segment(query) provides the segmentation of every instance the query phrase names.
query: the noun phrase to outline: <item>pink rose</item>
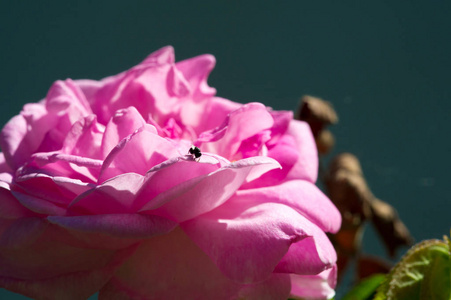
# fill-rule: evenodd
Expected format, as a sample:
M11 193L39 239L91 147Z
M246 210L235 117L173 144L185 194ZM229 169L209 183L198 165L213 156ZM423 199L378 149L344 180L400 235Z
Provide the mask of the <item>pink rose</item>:
M338 211L326 196L314 185L317 175L317 151L307 123L293 120L291 112L272 110L259 103L239 104L215 96L215 90L207 85L207 78L215 63L214 56L204 55L175 63L173 49L166 47L148 56L143 62L127 71L101 80L68 80L55 82L42 102L25 105L22 112L7 123L1 133L0 174L0 286L33 298L45 299L84 299L97 292L102 299L285 299L289 296L321 299L333 296L336 276L336 253L325 233L338 231L341 221Z

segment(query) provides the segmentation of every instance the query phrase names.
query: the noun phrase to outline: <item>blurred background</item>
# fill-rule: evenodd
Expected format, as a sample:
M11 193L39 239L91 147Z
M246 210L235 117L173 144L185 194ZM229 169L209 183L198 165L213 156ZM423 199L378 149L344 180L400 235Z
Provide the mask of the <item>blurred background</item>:
M290 1L267 5L260 1L215 1L211 3L194 4L183 1L111 1L57 1L5 1L0 4L0 120L1 127L28 102L36 102L43 98L54 80L70 78L100 79L132 67L152 52L166 45L174 45L177 61L210 52L217 58L217 64L209 79L209 84L217 89L217 95L242 103L257 101L279 110L296 110L301 96L307 94L320 97L331 102L339 115L339 123L331 128L336 138L335 148L329 156L345 151L354 153L360 159L365 176L374 194L393 205L417 242L424 239L440 238L450 230L451 188L449 172L451 149L451 101L450 71L451 67L451 1L308 1ZM367 227L363 251L382 256L386 254L373 228ZM0 299L28 299L21 296L0 289Z

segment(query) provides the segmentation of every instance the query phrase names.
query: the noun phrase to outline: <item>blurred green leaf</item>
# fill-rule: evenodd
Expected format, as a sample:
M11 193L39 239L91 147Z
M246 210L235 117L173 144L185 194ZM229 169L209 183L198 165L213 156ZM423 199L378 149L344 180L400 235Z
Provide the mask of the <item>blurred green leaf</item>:
M370 297L375 293L377 289L385 279L386 275L382 274L375 274L363 280L358 284L341 299L344 300L364 300L371 299Z
M412 247L396 266L392 269L385 282L380 286L374 300L389 300L393 299L402 300L428 299L451 300L451 270L450 247L448 239L444 241L438 240L430 240L424 241Z

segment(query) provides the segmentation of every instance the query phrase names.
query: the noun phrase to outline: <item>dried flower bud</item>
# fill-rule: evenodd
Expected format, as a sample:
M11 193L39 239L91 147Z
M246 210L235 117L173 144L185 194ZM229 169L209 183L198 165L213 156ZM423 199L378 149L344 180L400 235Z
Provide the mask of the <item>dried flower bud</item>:
M327 125L334 124L338 122L338 117L333 107L330 103L319 98L314 97L306 95L301 98L301 105L296 117L301 120L306 121L310 126L315 137L317 137L320 131Z
M345 170L358 175L363 176L362 168L358 159L356 156L350 153L342 153L336 156L335 156L333 160L330 165L330 173L333 174L341 170Z
M341 270L339 268L338 278L341 277L342 272L350 261L360 253L365 220L371 220L379 233L389 254L393 256L398 247L404 245L411 245L412 239L407 229L398 216L394 208L390 205L374 197L365 180L359 160L353 155L349 153L343 153L335 157L331 163L329 168L329 172L325 180L326 185L330 199L334 202L342 215L342 227L339 232L331 238L337 250L338 259L337 264ZM358 278L361 279L374 273L387 272L389 268L388 264L381 260L359 256L357 263Z
M360 223L371 216L370 203L373 197L363 176L362 173L359 161L354 155L347 153L339 155L332 161L328 178L326 180L326 185L328 189L328 193L330 197L342 214L343 218L343 221L354 222L358 221Z
M317 147L319 154L323 154L322 155L326 154L331 150L335 143L335 140L333 134L328 130L322 130L315 139Z
M400 246L409 246L413 244L413 239L405 225L400 219L395 209L389 204L378 199L374 199L371 202L372 220L375 227L383 241L391 257L393 257L397 248Z
M338 260L337 259L338 273L338 278L340 278L343 271L350 260L354 258L356 254L360 252L361 246L362 236L364 228L364 221L371 216L370 202L373 197L363 177L359 161L354 155L348 153L344 153L335 157L330 166L328 175L325 180L326 185L330 199L334 202L342 215L342 226L339 232L331 238L337 250Z

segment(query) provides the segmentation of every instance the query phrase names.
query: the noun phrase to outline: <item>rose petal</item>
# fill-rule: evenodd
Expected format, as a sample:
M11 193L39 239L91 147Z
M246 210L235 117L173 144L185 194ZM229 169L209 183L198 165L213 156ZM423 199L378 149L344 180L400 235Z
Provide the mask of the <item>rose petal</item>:
M217 97L212 97L204 105L196 103L189 105L189 102L187 107L183 106L182 109L181 114L184 124L187 124L195 128L197 133L201 133L212 129L218 127L222 125L224 121L231 112L236 110L243 106L243 104L231 101L223 98ZM192 113L193 107L197 107L203 109L198 113ZM198 116L210 116L207 118Z
M82 92L78 87L70 78L64 81L57 81L53 84L48 93L44 102L46 110L46 123L43 125L45 136L36 152L47 152L60 150L67 135L72 127L73 124L87 116L91 115L92 111ZM31 124L32 128L39 125L37 124Z
M50 215L62 215L66 213L66 208L76 196L92 188L92 185L76 179L72 179L64 177L54 177L40 173L32 173L16 177L15 183L12 187L12 192L14 196L20 204L39 214Z
M6 161L6 160L5 156L3 152L0 152L0 174L3 173L8 173L12 174L13 172L13 171L8 165ZM2 180L1 178L0 180Z
M144 117L150 116L154 119L159 121L160 124L164 124L167 118L178 112L182 104L176 93L187 93L189 88L183 78L178 78L182 75L173 69L173 64L165 64L163 65L153 66L139 72L134 80L127 85L121 92L120 101L124 102L121 108L126 104L135 106ZM168 84L171 85L168 90ZM147 83L152 82L152 84Z
M175 58L174 49L172 46L165 46L156 51L155 51L148 56L136 67L133 68L135 68L143 66L154 65L172 64L175 62Z
M274 122L272 117L268 112L265 106L259 103L251 103L243 106L229 114L228 117L221 126L211 131L207 132L201 134L197 142L201 143L205 143L203 147L209 152L218 154L229 159L233 158L239 148L242 141L266 129L271 128Z
M20 177L29 174L44 173L50 176L55 176L71 178L85 182L95 182L100 171L103 162L100 160L57 152L45 152L41 153L35 153L31 158L28 163L19 169L18 174Z
M244 158L255 156L267 156L268 152L267 149L266 144L271 138L271 130L264 130L251 137L242 141L240 146L236 153L239 153L235 156L240 156Z
M296 297L308 299L331 299L335 294L334 288L336 287L337 270L335 265L333 268L326 270L321 273L317 275L299 275L291 274L291 283L292 287L291 292L291 296Z
M117 110L131 106L135 107L144 118L151 117L164 123L166 115L176 112L180 104L175 94L182 93L190 88L184 82L183 75L173 68L174 62L174 52L172 47L165 47L149 55L142 63L134 67L128 71L106 79L105 85L97 91L95 105L100 112L100 115L109 119ZM167 85L169 82L170 85L169 90Z
M207 85L207 79L210 73L213 69L215 65L216 61L214 56L207 54L195 57L176 63L177 68L183 75L189 83L193 90L192 96L191 96L193 100L205 99L205 98L214 96L217 90Z
M158 81L151 81L153 86L160 87L164 87L163 81L166 77L160 73L164 70L169 71L169 65L174 63L174 49L169 45L151 54L142 62L129 70L116 75L105 78L100 81L84 80L77 80L76 83L87 97L93 111L98 117L100 123L107 124L110 119L118 110L133 106L140 112L143 117L147 117L150 113L154 111L154 96L145 89L146 84L142 84L136 79L148 70L156 70L155 74L160 76L160 80L156 75L155 77Z
M160 215L181 222L195 217L211 210L223 203L232 196L245 180L249 176L258 176L272 169L279 167L278 163L271 159L264 157L255 157L238 161L217 170L207 175L193 178L182 183L166 192L162 192L150 202L143 207L140 211Z
M54 163L59 162L64 162L76 165L82 167L99 168L103 162L101 160L93 159L85 157L81 157L76 155L72 155L55 152L46 152L44 153L37 153L32 157L37 166L40 167L45 165ZM69 177L71 176L66 176Z
M257 282L268 278L292 245L308 237L312 237L315 241L316 248L309 249L310 253L316 251L321 257L320 261L315 261L316 266L321 266L317 272L322 271L333 263L334 257L327 257L330 251L323 251L322 247L329 247L330 243L325 244L324 233L304 217L288 206L274 203L266 203L258 205L249 205L233 198L223 205L212 211L187 222L181 225L186 234L213 260L221 271L228 277L235 281L245 283Z
M118 110L115 114L110 120L106 127L102 142L102 157L105 158L110 152L121 140L134 132L138 129L146 124L145 120L142 117L137 110L133 107L129 107L124 109Z
M292 120L286 133L279 138L276 144L272 146L268 146L268 156L273 158L281 164L282 168L279 170L274 170L264 175L257 180L243 187L245 189L276 185L286 181L299 179L308 181L313 183L316 181L318 169L318 157L315 142L309 126L304 122Z
M137 194L144 182L143 176L135 173L125 173L112 178L95 187L95 188L79 195L70 205L70 213L75 215L94 214L130 213L137 211L132 208Z
M271 129L271 140L267 142L269 143L267 144L271 146L276 144L281 136L283 136L287 130L290 124L290 123L293 119L293 112L291 111L275 111L271 109L268 109L270 113L274 120L274 124L272 128Z
M93 80L87 79L81 79L79 80L73 80L74 84L81 90L89 104L91 108L95 107L96 95L99 90L108 82L108 79L103 79L102 81ZM96 110L93 109L93 112L96 113ZM110 76L109 80L111 80ZM105 124L107 123L103 123L101 124Z
M59 80L54 83L49 90L47 94L45 103L47 111L51 113L61 114L64 110L69 118L69 124L73 124L82 117L93 113L83 93L78 87L71 79L68 79L64 81Z
M308 124L301 121L292 120L288 128L287 134L291 135L294 138L296 147L299 152L299 157L295 164L288 174L286 180L295 179L300 179L307 180L313 183L315 183L317 179L318 169L318 155L315 141Z
M39 173L31 173L16 178L15 183L12 187L12 193L14 196L22 205L39 214L50 215L62 215L66 213L66 208L76 196L92 188L92 184L86 183L79 180L62 177L54 177Z
M181 193L201 180L207 175L217 170L221 166L218 164L198 163L191 160L184 160L183 157L176 157L154 167L147 172L145 181L139 193L135 202L134 207L143 211L156 209L171 199L177 196Z
M153 126L149 125L145 125L121 141L110 153L104 161L98 182L100 183L117 175L131 172L143 175L152 167L170 158L180 156L174 145L169 141L157 135Z
M13 186L13 190L17 192L25 193L34 197L38 198L64 206L66 206L77 196L81 193L85 192L91 188L92 188L92 184L86 183L79 180L65 177L55 177L40 173L36 173L32 174L17 177Z
M320 227L323 231L336 233L340 229L341 221L341 215L334 205L315 185L308 181L300 180L291 180L275 186L252 189L242 190L237 191L236 198L242 201L250 201L257 204L267 202L272 202L285 204L295 209L313 223Z
M341 217L330 202L312 183L316 180L318 160L314 140L307 123L292 120L292 112L277 112L258 103L243 105L215 97L215 89L208 86L207 78L215 63L214 56L204 55L175 64L173 47L165 47L149 55L144 61L127 71L101 80L56 81L41 104L26 105L20 115L9 121L0 135L0 145L6 153L0 156L0 286L37 298L86 298L104 285L124 260L139 248L100 293L100 298L189 299L234 298L257 299L286 299L289 294L316 297L331 295L336 276L336 254L323 230L338 231ZM187 152L192 144L202 149L202 157L196 158Z
M51 202L29 195L24 192L19 188L15 188L15 190L11 192L21 205L38 214L47 215L66 215L66 208Z
M3 127L0 136L0 146L4 154L9 167L14 170L23 164L27 160L30 155L38 149L49 129L56 125L57 116L47 114L45 107L40 103L38 104L26 104L23 108L21 114L14 117Z
M171 66L167 75L166 87L168 92L171 97L185 97L191 94L191 89L189 84L182 74L175 66Z
M20 203L12 194L10 190L10 185L4 181L0 181L0 219L14 219L33 215L33 213L20 204Z
M6 188L9 189L9 185L12 183L13 179L13 175L10 173L0 173L0 187Z
M97 123L96 116L94 115L90 115L79 120L80 121L75 122L64 141L62 151L67 154L95 159L101 159L102 157L100 150L104 129L103 125Z
M324 232L315 228L311 232L312 236L306 237L302 240L291 245L288 251L280 261L275 269L275 272L286 273L292 273L306 275L312 275L317 274L333 266L337 259L335 250Z
M219 271L211 260L180 230L177 229L166 235L150 239L140 245L138 249L128 261L118 270L113 278L99 293L99 299L200 299L236 299L240 298L253 299L266 299L270 295L271 299L286 299L289 293L289 285L287 285L287 276L279 275L271 276L268 280L255 285L241 285L228 279Z

